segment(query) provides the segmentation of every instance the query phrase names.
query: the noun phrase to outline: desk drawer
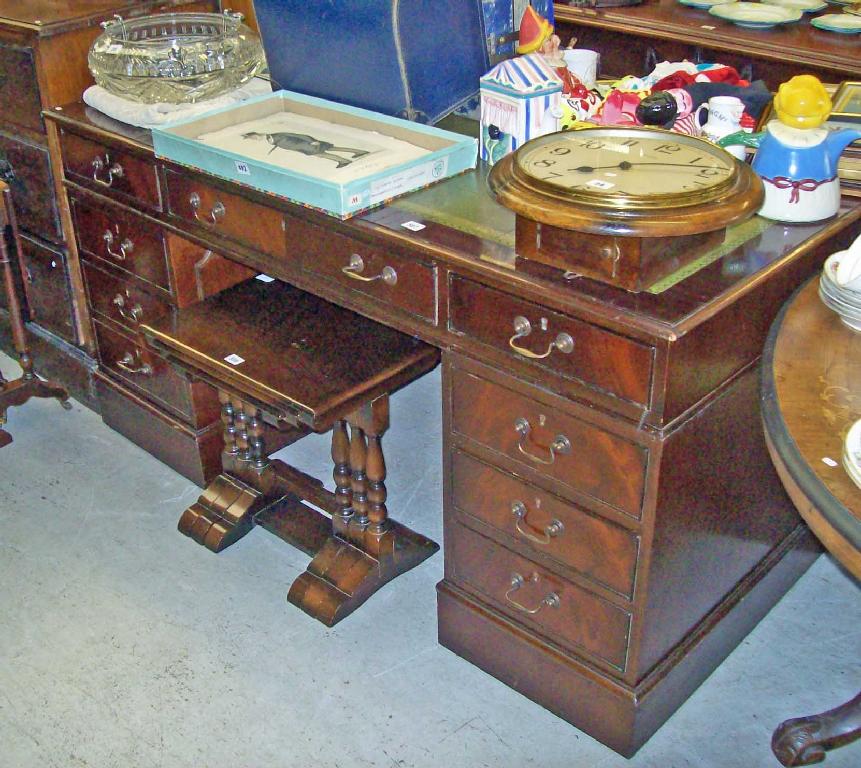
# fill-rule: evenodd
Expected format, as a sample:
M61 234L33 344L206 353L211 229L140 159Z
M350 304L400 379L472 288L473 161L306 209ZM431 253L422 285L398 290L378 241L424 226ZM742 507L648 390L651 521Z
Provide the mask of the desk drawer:
M3 107L2 120L4 124L10 123L37 131L43 131L40 94L37 79L34 56L34 52L32 48L0 43L0 103Z
M453 579L464 588L491 602L500 610L517 621L533 627L559 644L588 653L622 671L625 667L631 619L630 613L574 585L548 570L504 548L465 527L455 524L446 543L447 550L454 553L447 559Z
M195 430L169 416L110 377L97 370L94 374L94 382L103 422L199 486L204 486L221 472L222 426L220 421L199 430Z
M237 195L229 193L168 169L166 173L168 208L170 213L190 223L202 226L212 231L216 235L230 238L265 253L278 256L286 256L287 252L283 226L283 215L278 211Z
M62 152L65 172L67 178L104 194L114 197L136 207L143 206L157 210L161 210L161 198L155 163L135 154L63 131L61 135Z
M628 598L632 598L640 537L634 533L566 503L557 497L487 465L466 454L456 451L453 455L453 491L454 503L466 525L471 525L470 519L482 522L501 534L502 543L515 542L577 571Z
M168 293L171 289L164 239L160 228L140 217L109 205L97 206L78 198L72 198L70 204L75 223L80 253L90 257L94 257L141 278Z
M62 238L59 217L56 205L53 181L47 148L0 134L0 176L10 177L9 184L11 189L19 226L23 230L30 232L50 241L59 242ZM1 100L0 106L6 108Z
M41 326L71 343L75 343L76 339L72 316L71 299L64 254L45 247L22 235L21 240L21 256L25 271L27 299L31 318Z
M457 276L450 277L450 329L505 353L515 360L534 365L568 379L574 379L637 404L648 405L651 387L654 350L649 346L609 331Z
M289 241L301 243L303 247L302 265L305 270L334 281L346 288L358 291L434 324L437 320L437 268L431 263L423 262L388 251L382 251L342 235L333 233L322 235L320 229L295 220L287 219L287 236Z
M171 312L173 308L168 302L155 296L142 288L138 282L129 278L120 276L84 260L82 264L91 308L94 312L112 320L133 333L137 332L139 323L151 320Z
M204 427L219 418L220 410L215 390L200 382L192 383L180 374L168 363L149 349L139 340L127 335L99 320L94 318L99 358L104 369L133 389L167 409L195 427Z
M645 448L578 418L526 396L453 367L451 388L452 430L486 447L563 484L578 493L604 502L629 515L639 518L643 499L648 452Z

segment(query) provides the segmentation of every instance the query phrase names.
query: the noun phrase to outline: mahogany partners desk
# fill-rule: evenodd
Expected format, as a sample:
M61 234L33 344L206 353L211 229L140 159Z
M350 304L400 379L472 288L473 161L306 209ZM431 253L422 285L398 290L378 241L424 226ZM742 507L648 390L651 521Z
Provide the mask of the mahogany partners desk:
M48 115L62 147L63 164L99 347L101 394L106 421L139 411L142 422L171 419L170 400L156 358L135 340L135 325L150 312L180 312L151 281L152 259L171 260L177 238L288 283L436 346L442 350L445 576L437 588L440 643L625 755L632 755L741 640L817 556L818 547L785 494L768 458L758 410L759 360L769 326L786 298L832 252L846 246L858 232L861 208L844 208L837 219L822 225L784 227L755 219L734 231L723 255L681 280L635 295L514 257L514 217L489 197L482 170L446 181L344 223L254 191L154 159L148 133L123 126L80 104Z

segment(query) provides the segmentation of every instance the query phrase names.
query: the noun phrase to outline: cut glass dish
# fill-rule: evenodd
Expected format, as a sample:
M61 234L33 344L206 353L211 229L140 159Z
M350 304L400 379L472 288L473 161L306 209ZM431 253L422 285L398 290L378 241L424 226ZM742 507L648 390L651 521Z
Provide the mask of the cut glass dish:
M189 13L159 14L126 20L119 16L102 24L104 30L91 47L88 58L89 67L97 84L114 94L136 102L151 103L191 103L213 98L238 87L249 80L264 66L265 59L262 46L256 34L242 23L243 15L226 11L222 14L210 13Z

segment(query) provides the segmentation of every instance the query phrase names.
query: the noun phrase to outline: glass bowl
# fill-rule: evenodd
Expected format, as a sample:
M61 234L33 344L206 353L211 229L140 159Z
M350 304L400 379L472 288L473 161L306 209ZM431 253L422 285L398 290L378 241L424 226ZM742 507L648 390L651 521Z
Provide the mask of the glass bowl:
M243 14L226 11L222 13L181 13L152 15L126 20L119 16L102 23L103 32L92 45L88 57L89 67L97 84L114 94L136 102L151 103L192 103L209 99L236 88L250 79L264 66L265 58L262 46L256 34L242 23Z

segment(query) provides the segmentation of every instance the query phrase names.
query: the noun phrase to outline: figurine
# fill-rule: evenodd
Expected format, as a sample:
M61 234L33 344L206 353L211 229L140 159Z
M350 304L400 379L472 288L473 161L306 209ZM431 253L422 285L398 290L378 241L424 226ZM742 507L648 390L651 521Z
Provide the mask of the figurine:
M285 132L269 133L250 132L242 134L242 139L266 139L272 146L270 153L276 149L298 152L305 155L320 157L337 162L337 168L341 168L366 155L368 151L335 146L334 144L318 139L306 134L300 134ZM347 159L335 154L338 152L352 154L352 158Z
M482 137L481 142L481 158L491 164L532 138L559 130L559 120L562 116L561 100L562 84L556 70L548 66L540 54L533 53L500 62L480 79Z
M828 130L822 126L831 112L831 99L819 80L811 75L799 75L780 85L774 100L774 108L778 119L768 124L764 132L749 134L738 132L722 138L718 143L723 147L742 144L759 148L751 165L765 183L765 201L759 213L766 218L792 223L804 223L824 220L837 214L840 203L840 190L837 166L841 152L853 141L861 138L861 131L853 129Z
M517 54L527 54L538 52L542 45L553 35L554 27L549 21L536 12L532 6L528 5L525 9L520 23L518 43L516 47ZM557 38L557 49L559 43Z

